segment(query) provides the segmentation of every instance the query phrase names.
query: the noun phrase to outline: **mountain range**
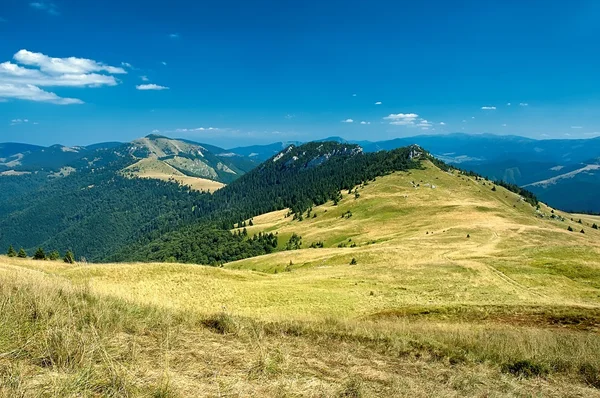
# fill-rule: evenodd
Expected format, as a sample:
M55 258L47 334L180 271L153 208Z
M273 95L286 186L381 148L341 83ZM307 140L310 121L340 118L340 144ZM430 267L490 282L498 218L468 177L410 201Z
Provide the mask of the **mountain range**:
M494 179L525 187L539 196L542 201L561 209L582 212L600 212L600 203L595 199L600 192L600 138L569 140L537 140L516 136L450 134L417 136L376 142L366 141L348 141L340 137L329 137L318 141L330 141L349 144L357 144L366 152L389 150L414 144L421 146L443 161ZM300 145L301 142L278 142L266 145L257 145L227 149L182 139L173 139L157 135L151 135L128 143L107 142L83 147L67 147L59 145L48 147L14 143L0 144L0 176L13 176L36 172L46 173L50 176L60 176L71 172L93 161L97 153L106 154L111 151L117 156L131 155L138 160L124 168L123 173L131 177L142 177L176 181L200 190L215 190L233 181L291 145Z

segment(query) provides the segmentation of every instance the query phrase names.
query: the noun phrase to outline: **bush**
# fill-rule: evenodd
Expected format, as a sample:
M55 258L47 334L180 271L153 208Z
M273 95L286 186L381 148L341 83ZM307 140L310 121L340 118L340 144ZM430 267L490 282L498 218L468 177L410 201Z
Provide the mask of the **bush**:
M216 315L208 317L202 321L203 325L217 333L222 334L226 334L233 333L237 330L237 326L232 317L227 314L222 312Z
M74 254L69 250L68 250L65 255L65 256L63 260L64 262L70 264L74 264L75 262Z
M38 248L33 257L34 260L46 260L46 255L43 249L41 247L39 248Z
M54 261L58 260L60 257L60 255L58 251L54 250L49 254L48 259Z
M598 225L594 223L592 226L593 229L598 229Z
M534 377L547 375L549 371L548 367L542 364L536 363L530 360L522 360L511 363L505 363L502 367L502 371L512 374L516 376L527 377Z
M570 225L568 228L568 231L573 232L573 229Z
M579 372L583 378L585 382L594 387L600 389L600 369L589 363L585 363L580 366Z
M355 265L357 264L357 260L354 258L352 258L350 262L350 265Z

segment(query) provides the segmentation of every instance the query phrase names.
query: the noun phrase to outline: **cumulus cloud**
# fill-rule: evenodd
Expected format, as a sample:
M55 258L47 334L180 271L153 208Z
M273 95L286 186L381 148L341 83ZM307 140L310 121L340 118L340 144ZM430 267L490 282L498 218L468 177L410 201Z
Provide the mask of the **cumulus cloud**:
M160 63L164 66L165 66L168 64L164 61L163 61Z
M384 120L389 120L389 123L393 125L414 125L419 116L418 114L412 113L400 113L398 114L391 114L384 118Z
M42 2L33 2L29 3L30 7L31 7L39 11L42 11L54 16L56 16L60 15L58 8L54 3L50 2L40 1Z
M0 98L9 98L41 102L47 102L60 105L81 104L84 102L74 98L64 98L60 97L54 93L45 91L36 86L30 84L20 85L0 83Z
M72 57L66 58L53 58L41 53L36 53L23 49L16 53L13 58L17 63L7 61L0 64L0 99L16 99L54 103L63 105L84 103L80 100L72 98L62 98L51 92L44 91L39 87L90 87L113 86L119 84L112 74L122 74L127 73L124 69L107 65L90 59Z
M137 85L136 88L138 90L143 90L141 91L150 90L160 91L163 90L167 90L170 88L168 87L162 86L155 84L144 84L140 85Z
M525 107L530 106L528 105L530 104L526 103L521 102L520 104L519 102L519 106Z
M140 76L140 79L145 82L149 81L149 78L146 76Z
M362 121L359 123L362 125L370 125L371 123L372 122Z
M509 101L509 103L507 103L507 106L511 106L512 105Z
M375 105L382 105L382 102L380 101L376 102L375 101Z
M353 123L354 121L355 120L349 118L347 119L342 121L342 123Z
M150 133L157 134L155 133L160 133L160 130L156 129L155 129Z
M356 94L352 94L353 97L356 97L358 95Z
M446 124L445 122L440 122L439 124L443 126L447 125Z
M496 110L496 107L494 106L484 106L480 108L483 110Z
M128 73L123 68L110 66L90 59L72 57L64 58L56 58L50 57L41 53L36 53L23 49L14 55L14 59L22 65L33 66L38 67L42 72L54 74L80 74L94 72L107 72L111 74L124 74Z

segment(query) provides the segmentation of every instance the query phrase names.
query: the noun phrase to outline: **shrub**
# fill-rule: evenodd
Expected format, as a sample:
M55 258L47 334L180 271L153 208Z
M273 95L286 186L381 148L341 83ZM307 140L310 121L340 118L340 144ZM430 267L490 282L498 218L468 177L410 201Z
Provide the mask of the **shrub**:
M225 313L221 312L221 313L211 316L203 320L202 323L204 326L212 330L217 333L222 334L228 334L233 333L237 330L237 326L232 317Z
M573 229L570 225L568 228L568 231L573 232Z
M63 260L64 262L70 264L74 264L75 262L74 254L69 250L68 250L65 255L65 256Z
M548 367L542 364L536 363L530 360L521 360L511 363L505 363L502 367L502 371L512 374L516 376L527 377L532 377L548 375L549 371Z
M581 365L579 372L581 376L582 376L585 382L594 387L600 389L600 369L589 363L585 363Z
M60 255L58 251L54 250L49 254L48 259L54 261L58 260L60 257Z
M33 257L34 260L46 260L46 255L43 249L41 247L39 248L38 248Z
M598 229L598 225L594 223L592 226L593 229Z
M354 258L352 258L350 262L350 265L355 265L357 264L357 260Z

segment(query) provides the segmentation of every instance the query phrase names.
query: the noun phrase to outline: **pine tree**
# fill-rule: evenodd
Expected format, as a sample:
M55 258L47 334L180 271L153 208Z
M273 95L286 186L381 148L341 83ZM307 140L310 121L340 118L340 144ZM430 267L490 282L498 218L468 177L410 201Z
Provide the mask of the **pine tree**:
M594 223L592 226L593 229L598 229L598 225Z
M34 260L46 260L46 255L43 249L41 247L39 248L38 248L33 257Z
M19 253L18 251L17 257L22 258L27 258L27 254L23 248L20 248Z
M76 263L75 262L74 254L69 250L68 250L65 255L64 259L63 259L65 263L72 264Z
M49 254L48 259L54 261L58 260L60 257L60 255L58 251L54 250Z
M16 257L17 255L17 253L12 245L10 245L8 250L7 252L7 256L10 257Z
M568 228L568 231L573 232L573 229L570 225Z

